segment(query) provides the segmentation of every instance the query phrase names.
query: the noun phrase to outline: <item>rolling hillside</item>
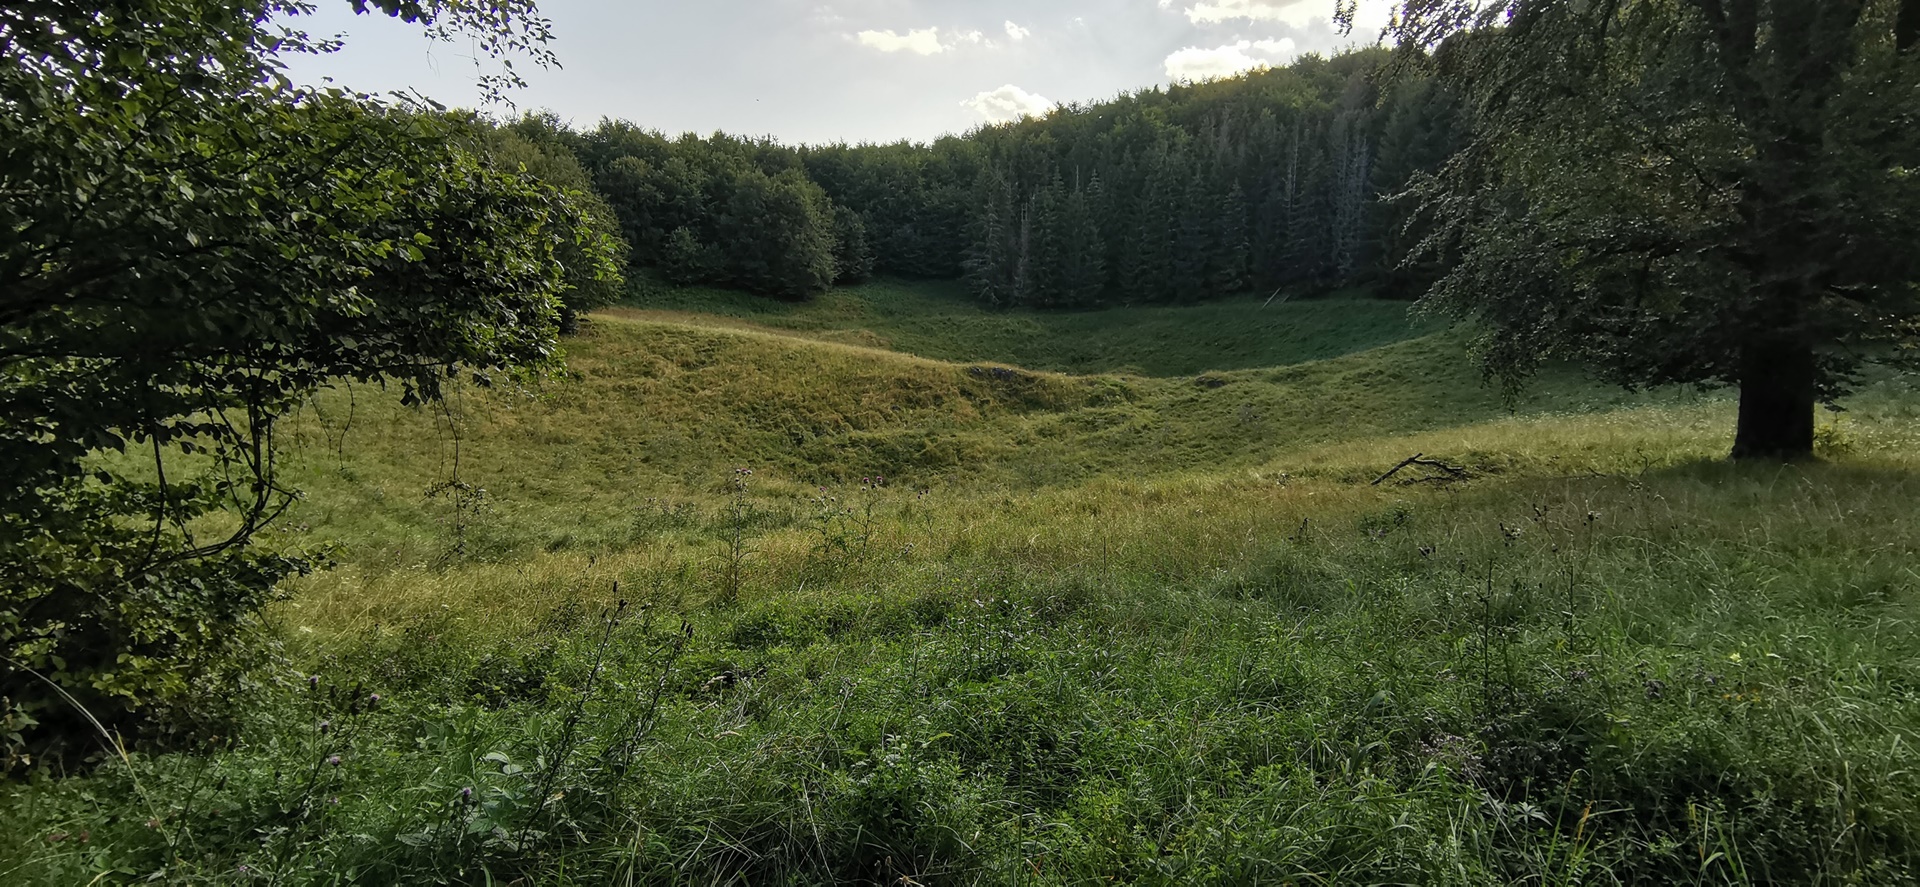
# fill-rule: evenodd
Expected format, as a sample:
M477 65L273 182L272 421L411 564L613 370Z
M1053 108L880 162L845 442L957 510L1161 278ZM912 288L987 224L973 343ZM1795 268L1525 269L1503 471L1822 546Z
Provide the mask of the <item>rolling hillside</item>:
M1821 432L1828 461L1775 467L1725 464L1733 408L1726 396L1685 391L1629 395L1552 372L1512 403L1479 382L1461 332L1408 323L1403 306L1354 300L1052 315L978 313L938 290L879 284L792 306L684 290L600 314L568 347L567 372L533 384L457 390L442 408L403 409L392 391L337 389L287 427L291 478L309 494L270 544L328 551L333 566L291 584L273 620L305 683L267 689L223 751L148 757L0 797L0 869L31 883L84 883L101 868L217 882L269 870L280 880L705 883L1903 883L1920 859L1920 790L1910 758L1920 734L1920 526L1920 405L1900 378L1876 380ZM1416 453L1455 470L1418 464L1379 478ZM143 798L138 817L100 798ZM86 855L60 849L84 828Z
M720 313L629 309L609 311L569 344L568 375L524 388L459 391L442 412L405 410L379 393L343 391L322 400L294 429L302 451L299 482L313 502L300 516L322 536L408 538L431 548L440 534L423 491L455 478L487 490L491 546L500 551L618 539L636 500L704 492L735 467L753 467L767 483L802 489L880 474L901 485L954 492L1061 488L1100 479L1133 481L1260 470L1351 479L1397 462L1395 437L1454 432L1454 455L1496 472L1524 464L1612 465L1622 445L1658 450L1658 464L1713 456L1727 413L1720 399L1695 395L1630 396L1556 373L1512 403L1478 379L1460 334L1407 323L1404 305L1368 301L1303 303L1262 308L1257 300L1208 307L1047 316L986 314L931 294L902 298L899 286L847 292L818 305L754 307L723 299ZM1116 355L1151 342L1187 373L1159 377L1117 372L1073 375L1000 362L999 357L1069 343L1107 343ZM960 359L937 360L846 341L849 324L870 320L859 336L878 344L955 329L956 340L928 348ZM1550 450L1515 438L1609 427L1605 438ZM1235 368L1256 350L1273 365ZM1216 361L1207 342L1230 336Z

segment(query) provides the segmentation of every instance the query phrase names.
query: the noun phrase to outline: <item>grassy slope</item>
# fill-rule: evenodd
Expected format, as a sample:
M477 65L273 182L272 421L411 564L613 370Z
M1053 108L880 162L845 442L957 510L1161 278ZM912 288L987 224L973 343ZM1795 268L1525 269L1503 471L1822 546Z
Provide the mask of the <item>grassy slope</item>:
M445 545L425 491L455 475L488 491L490 513L478 524L481 548L496 556L527 548L616 543L645 499L701 495L735 466L749 466L796 489L878 474L916 488L1033 490L1110 477L1143 478L1238 469L1363 473L1381 464L1329 465L1314 452L1363 444L1390 435L1511 421L1507 403L1478 381L1455 336L1439 332L1364 352L1286 367L1213 372L1200 379L1110 375L1072 376L928 360L865 347L615 314L598 320L571 345L570 377L527 390L459 393L445 414L411 411L365 391L327 397L292 430L305 449L298 476L313 502L300 516L324 538ZM1629 403L1658 412L1689 404L1689 418L1714 414L1716 400L1631 397L1553 376L1514 406L1524 415L1552 409L1585 414ZM1548 455L1522 445L1486 454L1455 446L1456 455L1491 469ZM1280 306L1259 313L1321 325L1345 304ZM1660 461L1705 455L1720 444L1698 436L1678 445L1663 426ZM1592 447L1560 457L1614 459Z
M302 420L296 474L313 495L283 540L343 542L341 568L303 581L279 615L299 656L334 686L360 681L390 697L379 712L357 715L295 698L264 707L238 752L142 762L138 816L105 799L136 794L124 770L24 795L1 807L0 870L45 883L87 882L105 865L221 880L245 865L288 881L525 878L539 882L1207 882L1904 882L1920 859L1920 781L1909 764L1920 727L1917 405L1889 383L1855 398L1834 463L1785 468L1724 466L1730 405L1714 396L1629 397L1555 375L1509 411L1464 362L1456 335L1380 326L1397 307L1343 302L1048 316L988 315L884 283L799 308L682 293L681 313L615 312L570 346L574 376L528 392L463 392L453 427L362 390L343 438L344 391ZM1472 467L1476 479L1456 485L1368 481L1414 451ZM449 478L457 436L459 476L489 491L454 554L453 509L424 491ZM245 829L307 796L339 799L279 838ZM1197 346L1262 324L1320 331L1305 345L1256 336ZM991 369L1040 351L1083 376ZM96 844L71 854L44 837L84 830ZM639 604L610 628L593 615L619 598ZM1082 341L1133 342L1120 353L1069 350ZM643 724L631 768L608 765ZM324 715L349 726L321 736L309 722ZM730 470L757 471L735 494Z
M692 288L641 291L620 314L670 322L745 326L892 350L941 360L997 362L1037 370L1075 373L1117 373L1161 377L1199 374L1203 371L1283 366L1356 352L1406 339L1410 334L1438 329L1433 323L1409 318L1405 303L1366 300L1312 301L1262 307L1263 298L1247 297L1187 307L1132 307L1093 312L980 311L956 284L882 281L834 291L808 303L783 303L727 291Z

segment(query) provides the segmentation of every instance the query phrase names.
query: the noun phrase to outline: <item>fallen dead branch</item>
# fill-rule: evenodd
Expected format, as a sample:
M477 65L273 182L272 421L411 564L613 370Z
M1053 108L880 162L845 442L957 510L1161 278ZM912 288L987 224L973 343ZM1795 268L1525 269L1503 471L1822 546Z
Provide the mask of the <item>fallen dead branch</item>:
M1444 479L1466 479L1470 474L1465 468L1448 464L1435 459L1426 458L1424 453L1417 453L1398 464L1374 480L1370 485L1377 486L1391 478L1402 470L1415 465L1436 469L1445 473Z

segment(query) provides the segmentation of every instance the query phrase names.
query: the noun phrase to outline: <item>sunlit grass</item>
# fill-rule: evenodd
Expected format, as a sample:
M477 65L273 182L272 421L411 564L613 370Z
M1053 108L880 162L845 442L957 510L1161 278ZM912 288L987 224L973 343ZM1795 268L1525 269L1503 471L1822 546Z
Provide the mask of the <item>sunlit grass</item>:
M1792 467L1727 465L1733 403L1718 394L1625 395L1555 372L1512 404L1478 382L1456 333L1413 330L1376 342L1375 305L1321 354L1211 365L1191 340L1159 352L1165 375L1108 372L1121 364L1067 355L1052 374L1006 364L1021 348L1145 314L1005 316L973 312L943 295L887 283L793 309L680 293L668 307L606 315L570 345L569 375L526 390L463 390L440 412L406 410L384 391L333 391L290 428L295 480L311 494L273 543L333 547L338 566L293 583L275 614L293 661L329 686L383 694L379 710L348 715L289 686L229 752L140 761L166 829L124 812L125 772L15 791L0 809L0 871L44 883L86 882L108 867L218 881L271 870L282 881L1075 883L1905 883L1920 858L1920 696L1920 410L1900 379L1877 380L1822 437L1830 459ZM1272 306L1252 301L1166 322L1231 325L1278 313L1337 328L1342 305ZM1372 483L1416 452L1462 469L1460 477L1417 466ZM325 800L316 818L293 820L283 810L303 795ZM455 476L484 497L429 496Z

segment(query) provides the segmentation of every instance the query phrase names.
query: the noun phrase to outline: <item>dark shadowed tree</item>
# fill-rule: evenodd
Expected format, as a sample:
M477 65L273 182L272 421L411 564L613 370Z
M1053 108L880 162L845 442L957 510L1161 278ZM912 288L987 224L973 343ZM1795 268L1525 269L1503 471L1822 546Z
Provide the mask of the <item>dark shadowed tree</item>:
M1457 151L1466 134L1464 119L1451 95L1435 79L1422 77L1395 83L1385 102L1378 152L1370 173L1374 191L1382 196L1371 221L1369 253L1378 258L1376 266L1381 293L1390 298L1418 298L1445 270L1429 257L1417 257L1413 253L1428 232L1414 221L1418 203L1403 191L1416 174L1436 171Z
M998 308L1018 304L1024 297L1024 282L1020 277L1022 244L1019 236L1021 220L1014 207L1011 184L999 170L987 166L978 173L975 187L979 208L970 225L970 245L964 267L968 285L983 302Z
M1486 322L1482 358L1489 373L1512 384L1552 357L1578 360L1630 388L1673 383L1739 387L1734 458L1798 458L1812 453L1815 407L1846 394L1863 364L1910 355L1920 314L1914 281L1920 272L1920 102L1920 0L1418 0L1405 4L1395 32L1409 58L1431 49L1431 67L1470 104L1474 136L1463 152L1418 188L1425 212L1436 226L1426 245L1456 262L1427 298L1432 305Z
M754 168L733 174L726 186L730 193L715 224L723 280L748 291L800 300L827 289L835 277L831 206L823 191L793 168L772 177Z
M1065 198L1059 220L1061 243L1061 291L1056 301L1062 307L1086 307L1097 304L1106 286L1107 272L1105 261L1107 249L1102 239L1096 217L1103 199L1098 176L1084 187L1077 187Z
M1214 293L1234 293L1242 291L1247 287L1251 249L1248 237L1248 211L1243 190L1238 183L1232 183L1221 201L1217 226L1217 257L1212 272L1211 288Z
M875 267L876 257L864 219L858 212L844 206L833 205L831 215L832 230L834 242L833 255L837 283L858 283L870 277Z
M1066 261L1068 248L1063 224L1064 186L1057 173L1047 184L1035 190L1025 206L1025 222L1028 233L1026 261L1029 285L1025 303L1030 306L1048 308L1061 306L1068 285Z

